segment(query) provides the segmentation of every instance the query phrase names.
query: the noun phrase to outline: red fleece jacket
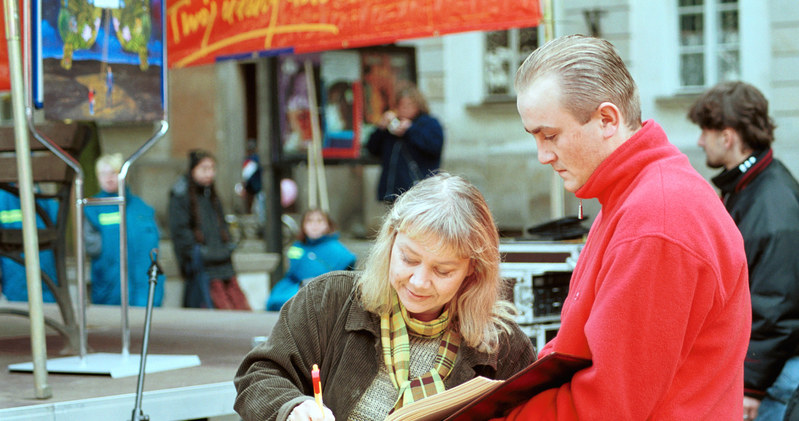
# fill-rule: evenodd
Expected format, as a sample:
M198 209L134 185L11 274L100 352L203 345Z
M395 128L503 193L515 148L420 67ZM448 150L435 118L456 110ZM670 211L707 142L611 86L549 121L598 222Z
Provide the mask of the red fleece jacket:
M747 272L742 237L712 187L691 166L687 158L671 145L661 127L651 120L601 164L576 195L581 198L598 198L603 207L592 227L571 279L569 294L562 310L562 325L556 337L541 350L541 356L553 350L592 358L593 366L577 373L569 383L535 396L512 411L506 419L523 420L738 420L742 417L743 363L749 337L751 318Z

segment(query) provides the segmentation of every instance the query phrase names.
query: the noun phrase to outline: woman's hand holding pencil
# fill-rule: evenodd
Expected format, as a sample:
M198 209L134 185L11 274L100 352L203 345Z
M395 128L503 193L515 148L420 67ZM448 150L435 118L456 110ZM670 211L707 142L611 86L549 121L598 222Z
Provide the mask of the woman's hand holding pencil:
M320 378L318 366L314 363L312 370L312 378L314 393L314 401L307 400L296 406L289 415L288 421L335 421L335 417L330 409L324 406L322 399L321 379Z

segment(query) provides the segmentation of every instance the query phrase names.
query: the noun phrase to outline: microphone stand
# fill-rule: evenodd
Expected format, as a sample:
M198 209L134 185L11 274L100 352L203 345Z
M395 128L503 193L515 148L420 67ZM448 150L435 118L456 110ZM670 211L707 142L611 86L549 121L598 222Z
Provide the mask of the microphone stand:
M132 421L150 421L149 416L143 413L141 408L146 358L147 354L152 312L154 299L154 293L158 275L164 274L157 262L158 249L151 250L151 265L148 269L149 283L148 297L141 353L136 396L136 402L132 414Z

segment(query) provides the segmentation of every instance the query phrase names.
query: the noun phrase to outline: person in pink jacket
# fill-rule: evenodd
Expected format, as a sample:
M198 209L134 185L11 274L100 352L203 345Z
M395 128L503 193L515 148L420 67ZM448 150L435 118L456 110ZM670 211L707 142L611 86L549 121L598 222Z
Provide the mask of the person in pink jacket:
M749 339L751 319L746 260L741 235L710 184L693 169L686 157L670 142L662 128L653 120L642 122L637 86L611 43L599 39L575 35L554 39L530 55L516 75L517 105L525 130L535 138L540 163L551 166L563 179L565 188L581 199L597 198L601 206L572 275L567 298L562 309L560 331L539 353L539 357L554 351L592 358L592 366L577 372L569 382L536 395L511 410L506 420L742 420L743 362Z

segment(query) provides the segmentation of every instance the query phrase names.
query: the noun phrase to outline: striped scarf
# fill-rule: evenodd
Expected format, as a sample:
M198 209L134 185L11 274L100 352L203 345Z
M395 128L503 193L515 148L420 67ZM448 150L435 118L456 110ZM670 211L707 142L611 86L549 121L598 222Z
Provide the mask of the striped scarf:
M399 392L399 396L395 404L394 409L400 408L404 405L446 390L443 382L454 365L461 339L460 335L449 328L448 310L444 311L439 318L428 322L421 322L410 317L395 293L392 293L392 310L387 314L381 316L381 339L384 361L389 373L392 383ZM442 337L437 354L435 358L433 369L419 377L409 379L410 362L409 329L414 335L429 338Z

